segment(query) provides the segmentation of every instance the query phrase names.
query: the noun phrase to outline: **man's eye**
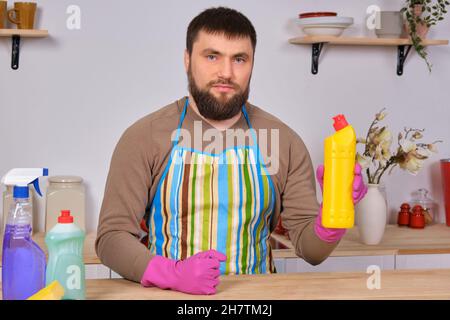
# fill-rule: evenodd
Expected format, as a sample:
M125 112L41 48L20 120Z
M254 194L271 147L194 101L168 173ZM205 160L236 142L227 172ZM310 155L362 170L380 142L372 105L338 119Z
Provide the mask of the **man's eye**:
M244 63L245 61L245 59L241 57L237 57L236 59L235 57L235 61L238 63Z
M216 56L214 55L207 55L207 59L211 61L215 61L216 60Z

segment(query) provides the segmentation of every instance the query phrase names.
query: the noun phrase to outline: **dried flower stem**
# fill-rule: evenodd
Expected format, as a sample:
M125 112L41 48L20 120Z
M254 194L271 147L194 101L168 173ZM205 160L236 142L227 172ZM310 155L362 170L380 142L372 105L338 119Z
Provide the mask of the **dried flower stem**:
M383 108L375 117L368 130L365 141L357 142L366 144L362 155L357 154L357 158L365 168L369 183L374 184L379 184L386 171L390 174L397 165L401 168L415 174L421 169L423 161L429 158L431 154L430 152L437 153L435 144L444 141L438 140L431 143L419 143L418 141L423 138L422 134L426 129L421 129L404 127L404 133L400 132L397 136L398 147L393 155L390 149L392 141L392 137L391 133L386 126L380 127L376 125L383 120L386 115ZM373 175L370 171L373 170Z
M369 148L368 150L369 142L369 136L370 132L373 127L377 122L376 118L371 124L369 128L367 133L366 138L365 150L363 154L366 156L369 156Z
M392 156L388 161L386 165L383 169L379 175L377 180L377 184L381 183L380 182L381 177L389 167L390 166L395 163L396 157L394 156Z

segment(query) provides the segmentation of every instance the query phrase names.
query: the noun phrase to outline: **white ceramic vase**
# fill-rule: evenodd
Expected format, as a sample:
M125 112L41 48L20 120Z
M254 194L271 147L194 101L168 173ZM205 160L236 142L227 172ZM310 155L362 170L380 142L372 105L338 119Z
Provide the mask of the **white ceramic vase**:
M375 245L380 243L384 234L385 228L386 227L387 211L386 201L381 192L378 184L368 184L368 191L364 198L356 205L355 209L357 217L359 233L361 242L368 245Z

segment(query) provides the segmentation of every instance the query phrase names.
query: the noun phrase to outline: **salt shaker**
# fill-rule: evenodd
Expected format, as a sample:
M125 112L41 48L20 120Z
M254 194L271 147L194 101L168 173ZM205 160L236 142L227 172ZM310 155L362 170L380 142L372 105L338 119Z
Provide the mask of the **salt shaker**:
M401 206L401 210L398 214L398 225L401 226L407 226L409 225L410 217L410 208L409 204L405 203L404 202Z
M423 212L423 208L419 205L417 205L413 207L411 216L410 217L409 227L421 229L425 227L425 218Z

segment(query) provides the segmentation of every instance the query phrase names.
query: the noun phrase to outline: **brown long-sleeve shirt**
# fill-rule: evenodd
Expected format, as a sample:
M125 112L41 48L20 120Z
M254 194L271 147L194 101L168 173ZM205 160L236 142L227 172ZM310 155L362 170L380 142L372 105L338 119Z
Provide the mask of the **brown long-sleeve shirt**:
M140 225L146 207L153 199L159 181L168 162L172 145L172 136L177 128L186 98L184 97L165 107L140 119L126 130L120 139L113 153L100 214L96 243L96 252L103 264L107 266L125 278L139 282L151 258L149 251L139 240L142 235ZM277 118L247 102L246 107L251 124L255 130L259 147L275 188L275 210L270 230L273 231L281 214L283 227L287 229L297 255L313 265L319 264L329 256L338 243L326 243L317 237L313 229L314 222L319 210L316 194L314 169L308 151L301 138L291 129ZM184 134L180 143L204 151L218 153L235 143L240 145L239 130L220 131L215 129L198 115L189 105L182 126ZM249 129L245 119L243 115L230 129ZM237 134L238 139L230 138L231 134ZM252 140L246 139L244 143L251 144ZM203 139L194 140L203 134Z

